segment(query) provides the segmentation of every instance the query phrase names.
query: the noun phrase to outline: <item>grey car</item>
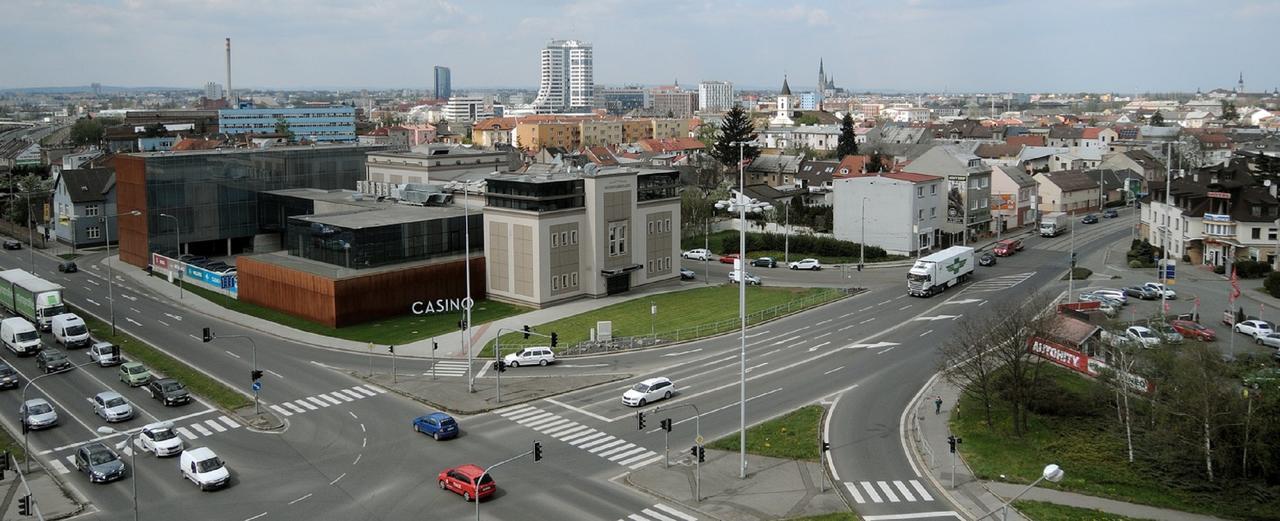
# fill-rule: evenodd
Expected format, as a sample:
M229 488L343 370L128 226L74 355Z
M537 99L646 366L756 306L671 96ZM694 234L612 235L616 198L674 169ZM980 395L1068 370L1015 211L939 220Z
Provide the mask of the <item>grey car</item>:
M1266 346L1275 349L1280 349L1280 333L1270 333L1268 334L1256 337L1256 344Z
M1126 296L1131 296L1143 300L1152 300L1159 299L1160 295L1154 290L1141 286L1131 286L1122 288L1122 290Z
M75 468L85 474L92 483L103 483L123 478L126 472L126 466L122 459L111 449L101 442L96 442L81 447L77 450L75 458Z
M108 422L118 422L130 419L135 415L131 405L123 396L114 391L106 391L96 394L92 400L94 412Z
M58 416L55 410L45 399L39 398L34 398L26 401L22 406L19 411L22 420L30 430L48 428L57 425L58 421Z

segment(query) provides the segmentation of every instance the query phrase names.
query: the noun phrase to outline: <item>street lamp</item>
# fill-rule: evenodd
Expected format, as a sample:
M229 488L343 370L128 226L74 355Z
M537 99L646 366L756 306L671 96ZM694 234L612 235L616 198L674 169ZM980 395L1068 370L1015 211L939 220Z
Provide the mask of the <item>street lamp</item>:
M114 276L111 259L111 250L109 229L109 218L126 215L137 216L142 214L137 209L132 211L120 213L113 215L100 217L99 221L103 223L104 232L104 236L106 240L108 273L110 318L112 334L116 334L116 329L114 309L114 300L113 296Z
M1047 480L1055 483L1060 482L1064 475L1064 471L1056 464L1050 464L1043 468L1041 477L1037 479L1012 498L1008 500L1000 506L975 519L974 521L980 521L993 515L995 512L1003 510L1007 518L1007 507L1043 480Z
M24 407L22 418L24 464L27 468L27 472L30 472L29 459L29 451L28 438L27 434L30 429L28 425L29 412L25 409L27 392L32 384L39 379L54 375L61 374L75 368L81 367L95 363L93 360L78 364L73 364L71 368L44 374L32 378L24 385L21 397L21 401ZM118 353L116 358L119 359Z
M865 263L865 244L866 240L865 233L865 208L869 198L864 196L862 198L860 224L861 222L860 241L860 253L859 270L861 270Z
M175 260L180 260L182 256L180 236L180 225L176 216L163 213L158 213L160 217L173 219L175 226L176 248L177 246ZM178 283L180 290L180 300L183 296L183 275L185 270L178 270Z
M131 479L133 486L133 497L134 521L138 521L139 517L139 512L137 500L137 475L136 454L138 451L136 444L134 449L130 451L130 465L133 469ZM117 449L128 447L141 432L141 430L130 432L122 432L108 426L100 426L95 430L100 434L107 435L122 434L126 434L126 440L121 444L116 446Z

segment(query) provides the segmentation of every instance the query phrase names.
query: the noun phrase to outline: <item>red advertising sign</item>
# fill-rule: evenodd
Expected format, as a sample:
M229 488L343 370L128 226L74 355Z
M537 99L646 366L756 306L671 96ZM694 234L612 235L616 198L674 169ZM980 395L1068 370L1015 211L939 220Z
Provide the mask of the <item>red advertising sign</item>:
M152 258L152 264L155 268L168 269L168 258L157 253L153 253Z
M1085 374L1089 374L1089 357L1084 354L1043 338L1033 336L1028 342L1028 348L1030 352L1072 370Z
M1206 195L1211 198L1227 199L1231 199L1231 194L1227 192L1207 192Z

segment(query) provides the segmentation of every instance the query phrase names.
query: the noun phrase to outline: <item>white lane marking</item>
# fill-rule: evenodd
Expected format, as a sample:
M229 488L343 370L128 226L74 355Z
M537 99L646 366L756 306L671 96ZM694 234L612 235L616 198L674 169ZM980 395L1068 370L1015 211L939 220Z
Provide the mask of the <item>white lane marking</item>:
M926 488L922 486L922 484L916 480L910 480L911 485L913 486L920 497L925 501L933 501L933 497L929 494Z
M572 420L565 418L558 418L556 420L544 423L538 426L531 427L537 430L546 433L549 429L553 429L568 424L573 424Z
M341 399L345 402L350 402L355 400L351 398L345 394L335 391L331 393L331 394Z
M554 416L554 414L549 412L542 411L538 411L538 413L533 415L528 416L519 419L515 419L516 422L523 425L527 424L531 421L536 421Z
M198 423L194 423L188 426L194 430L199 432L202 436L209 436L213 434L212 432L204 427Z
M816 323L813 325L818 326L832 322L833 319L828 319Z
M915 498L905 484L901 481L895 480L893 483L903 497L905 501L914 502Z
M874 487L872 483L863 480L860 484L871 499L875 503L883 503L884 501Z
M781 345L785 343L789 342L793 340L799 339L803 336L801 335L797 335L772 343L772 345Z
M555 434L553 436L562 441L568 441L594 432L594 430L587 426L580 424L574 427Z
M157 320L161 325L167 328L168 327L170 327L171 326L167 323L161 320Z
M290 416L294 413L292 413L277 405L270 405L269 408L285 416Z
M268 512L263 512L259 514L245 519L244 521L253 521L262 517L266 516Z
M387 392L387 390L381 387L376 386L372 385L364 385L362 386L356 386L358 387L362 387L366 389L371 390L379 394L383 394Z
M662 504L655 504L654 507L667 513L678 517L687 521L697 521L697 518L691 516L680 511Z
M932 328L931 330L927 330L919 335L921 337L923 337L933 332Z
M855 483L849 482L845 482L844 484L846 488L851 494L856 503L862 504L866 502L865 500L859 491Z
M830 332L826 333L813 337L813 340L815 340L828 336L832 334L833 333Z
M314 397L310 397L304 398L321 407L327 407L331 404L318 398L313 396Z
M224 350L225 353L230 356L235 358L239 359L242 358L238 355L232 352Z
M227 427L232 429L236 428L241 425L230 418L226 416L221 416L217 418L222 421Z
M909 304L899 308L899 311L905 310L910 308L913 305Z
M58 474L66 474L70 472L60 461L56 459L50 460L50 464L54 471Z
M881 355L886 353L896 348L898 346L891 346L889 347L876 353L877 355Z
M631 469L636 470L650 464L655 462L664 457L661 455L656 455L653 457L633 464L628 467Z
M354 399L361 399L365 397L365 396L359 393L353 391L349 389L342 389L337 392L350 394Z
M320 408L302 399L298 399L291 403L294 403L300 405L308 410L316 410Z
M892 303L892 300L886 300L875 305L878 306L879 306Z
M135 320L131 319L133 318L126 317L125 320L139 327L143 327L143 325Z
M358 416L353 412L352 411L348 411L349 415L354 419L358 420Z
M547 402L590 417L606 422L610 422L615 421L601 415L573 406L561 402L553 399L548 398L543 400ZM630 416L629 414L625 416Z
M338 405L342 403L341 401L327 394L319 394L318 396L330 402L334 405Z
M857 326L852 324L838 329L838 331L844 331L851 328L855 327Z
M100 283L95 280L91 278L86 278L88 279L84 279L88 282L95 285L100 286Z
M558 437L559 432L573 429L581 425L576 422L568 421L565 423L552 427L541 429L541 432L554 437Z
M635 447L634 449L627 451L615 454L609 457L608 459L622 465L626 465L628 461L635 458L639 455L639 457L645 457L653 453L644 447Z
M869 318L859 322L859 325L864 324L871 322L875 320L875 318Z
M747 374L751 372L755 369L768 365L768 362L764 362L748 368L746 370ZM686 389L688 388L686 385Z
M645 450L641 454L632 456L625 459L614 459L614 461L621 465L626 466L633 464L637 462L651 457L657 454L651 451Z
M364 423L361 423L360 426L362 430L362 433L367 433L367 431Z
M508 419L515 421L536 415L545 413L546 412L536 408L532 408L528 409L525 409L512 414L503 415Z
M225 432L227 429L220 423L214 419L209 419L204 422L205 425L207 425L215 431L220 432Z
M952 511L936 511L934 512L922 512L903 514L869 515L861 516L864 521L887 521L911 519L923 519L945 517L953 517L960 520L966 519L956 512Z
M363 454L361 453L360 455L359 453L353 462L352 465L354 465L358 464L361 459Z
M91 299L86 298L85 300L90 303L96 306L100 306L101 304Z
M579 445L579 448L585 449L601 443L609 442L617 439L612 436L608 434L608 436L586 443ZM619 439L618 442L622 442Z
M376 396L376 393L373 392L362 387L357 386L352 388L353 389L367 395L368 396Z
M587 450L594 454L607 449L623 444L629 443L622 439L617 439L601 445L599 445Z
M598 431L587 431L587 435L571 441L566 441L571 445L575 446L579 446L585 443L598 438L605 436L605 433ZM575 438L580 435L574 435Z
M274 371L268 369L264 371L268 372L267 373L282 379L284 378L282 375Z
M861 313L869 310L873 308L875 306L868 306L858 310L858 313Z
M280 405L287 407L297 413L304 413L308 411L296 405L291 402L285 402Z
M605 450L601 451L597 455L601 457L608 457L613 454L617 454L637 448L637 446L631 443L627 442L617 446L609 447Z
M702 351L702 348L700 348L691 350L673 353L669 353L661 355L663 357L670 357L677 356L694 353Z
M703 413L701 413L701 416L706 416L733 407L739 406L739 403L731 403ZM783 388L777 388L772 390L747 398L747 402L781 391ZM674 425L679 425L689 421L693 421L696 417L689 417L672 424ZM657 432L661 429L656 429L649 432Z
M343 473L329 483L329 485L333 485L344 477L345 477L346 473Z
M183 320L182 316L169 313L164 313L164 315L168 317L178 321L182 321Z
M823 373L825 375L832 374L830 373L836 372L844 368L846 366L839 366L839 367L829 370Z
M890 502L899 502L901 501L889 486L887 482L883 481L877 481L876 483L880 488Z
M305 500L311 497L312 497L313 493L309 493L292 501L287 504L289 505L293 505L297 503Z
M182 436L190 440L194 440L199 437L195 435L188 430L184 427L177 427L175 430ZM285 414L288 415L288 413Z
M522 404L512 407L510 407L496 412L501 416L509 416L518 412L522 412L532 410L536 408L526 404Z
M828 342L824 342L808 349L809 352L815 351L820 348L822 347L830 344L829 340Z
M676 519L660 514L650 509L646 508L641 510L641 513L649 517L637 516L633 515L628 517L637 518L645 521L649 521L655 519L658 521L676 521Z

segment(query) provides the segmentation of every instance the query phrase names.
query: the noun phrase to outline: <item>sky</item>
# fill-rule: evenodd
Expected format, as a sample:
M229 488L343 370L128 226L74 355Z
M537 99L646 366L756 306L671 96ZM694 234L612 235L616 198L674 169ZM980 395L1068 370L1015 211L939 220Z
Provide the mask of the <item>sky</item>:
M544 0L3 0L0 15L0 88L85 85L201 87L207 81L224 82L224 37L233 42L233 85L266 88L431 88L433 65L451 67L454 88L537 87L540 49L551 39L576 39L593 43L596 84L695 84L701 80L729 80L739 87L778 89L785 74L794 90L814 87L820 57L838 86L855 91L882 90L917 92L1160 92L1233 87L1242 71L1249 92L1280 87L1273 33L1280 24L1280 0L854 0L848 1Z

